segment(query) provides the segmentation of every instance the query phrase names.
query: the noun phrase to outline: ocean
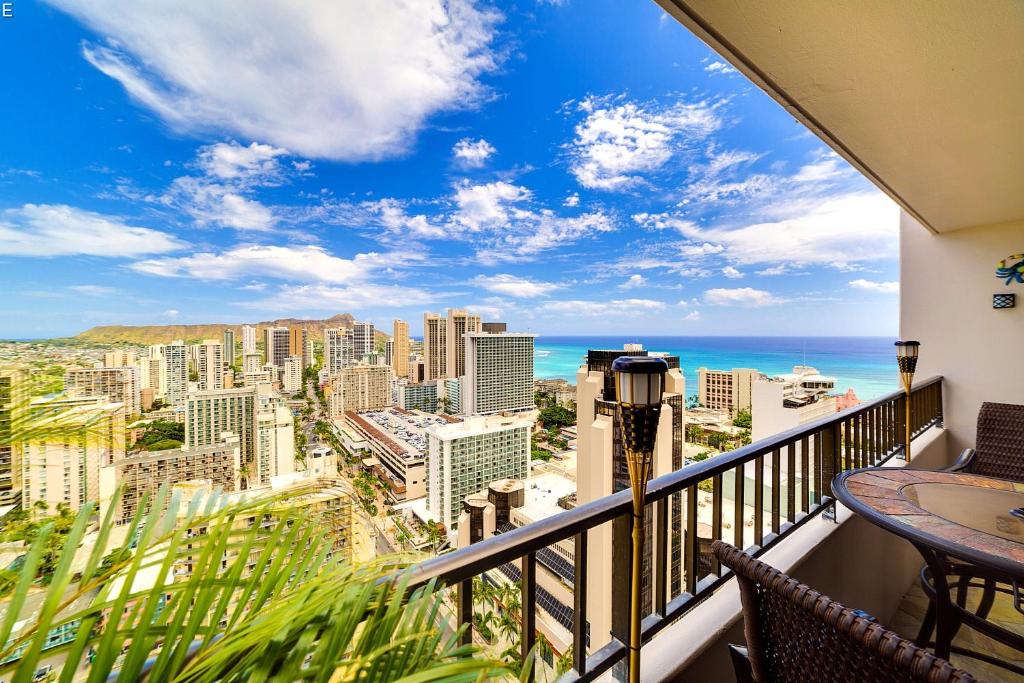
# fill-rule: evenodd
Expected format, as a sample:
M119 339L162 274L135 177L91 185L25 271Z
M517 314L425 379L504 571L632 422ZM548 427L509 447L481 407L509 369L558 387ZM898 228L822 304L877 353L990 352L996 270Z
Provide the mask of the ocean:
M836 378L836 392L841 393L852 387L861 400L871 400L900 388L895 359L894 338L884 337L700 337L654 336L625 337L615 336L541 336L537 338L535 350L535 375L539 378L560 378L575 383L576 373L588 349L621 349L625 343L642 343L647 350L667 352L679 356L686 381L687 394L697 394L696 370L701 367L720 370L738 367L752 368L769 375L791 372L793 366L804 364L817 368L822 374Z

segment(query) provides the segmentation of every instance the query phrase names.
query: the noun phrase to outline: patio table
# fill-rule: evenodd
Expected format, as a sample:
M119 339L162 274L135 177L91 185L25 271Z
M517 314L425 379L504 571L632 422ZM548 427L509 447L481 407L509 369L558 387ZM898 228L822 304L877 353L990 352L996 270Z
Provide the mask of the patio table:
M1019 668L985 653L974 652L951 646L953 638L963 624L1018 650L1024 651L1024 637L995 625L967 609L962 602L952 603L947 573L956 562L966 563L980 570L978 574L1011 584L1017 609L1021 610L1018 586L1024 587L1024 484L972 474L895 468L868 468L841 473L831 483L835 498L857 514L877 525L910 541L924 558L927 567L922 572L922 586L933 602L918 640L927 639L934 618L936 656L948 659L952 651L1024 674Z

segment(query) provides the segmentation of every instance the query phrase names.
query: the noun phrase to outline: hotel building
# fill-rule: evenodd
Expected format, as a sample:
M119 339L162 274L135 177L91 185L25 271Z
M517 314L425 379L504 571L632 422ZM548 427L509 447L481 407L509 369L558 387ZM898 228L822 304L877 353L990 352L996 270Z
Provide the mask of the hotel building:
M137 365L136 351L120 350L105 352L103 365L108 368L123 367L131 367Z
M140 413L140 391L137 366L105 368L69 369L65 374L65 388L82 397L106 397L108 401L123 404L127 415L134 415Z
M428 512L451 530L458 522L464 500L469 494L479 491L492 482L501 479L523 479L527 476L531 444L532 420L518 416L474 416L462 422L434 425L426 430L428 444L426 490Z
M196 346L195 367L198 378L198 390L203 391L215 390L224 388L223 381L223 346L220 341L208 339Z
M835 389L835 378L821 375L816 368L801 365L793 367L793 372L771 377L763 376L753 383L751 437L756 441L831 415L837 411L837 398L828 394Z
M400 378L405 378L409 376L409 364L410 346L408 322L403 320L397 319L393 321L393 332L392 337L394 341L394 347L392 357L392 367L394 368L396 376Z
M267 327L264 331L264 356L266 364L271 364L278 368L283 368L284 358L289 355L289 328L283 327Z
M446 319L434 313L425 313L423 323L423 344L424 380L443 378L447 376L446 370L447 354L446 335L447 327Z
M21 504L24 509L31 509L36 502L44 502L52 509L64 502L74 511L80 510L88 501L100 502L100 468L124 457L126 450L124 403L110 402L103 398L92 399L82 398L65 409L56 408L55 412L42 416L36 425L41 436L29 439L24 445Z
M233 329L225 329L222 336L223 348L224 365L229 367L234 366L237 358L236 350L235 333Z
M256 327L245 325L241 328L242 336L242 353L244 354L257 353L256 336Z
M415 384L397 384L397 406L405 410L421 410L428 413L435 413L438 408L438 380L431 381Z
M466 371L464 389L460 395L462 412L468 415L479 414L490 414L533 410L535 406L533 392L534 370L534 343L536 335L523 333L492 334L478 332L466 334Z
M299 392L302 388L303 372L303 361L301 356L289 356L285 358L284 363L282 385L284 391L291 393Z
M446 341L445 348L446 357L444 377L457 378L466 374L466 333L481 332L481 321L479 316L470 314L460 309L448 309L447 313L445 337Z
M702 367L697 370L698 392L698 400L703 407L715 410L725 410L735 417L739 410L751 410L753 383L763 376L756 369L736 368L728 371L714 370Z
M346 412L377 409L391 405L391 397L390 384L392 371L390 367L379 365L359 365L341 369L331 380L331 387L327 397L331 417L335 419L341 418Z
M181 405L185 403L188 392L188 365L187 348L183 341L177 340L170 344L164 345L163 350L166 372L166 388L164 394L166 402L171 405Z
M427 448L426 430L436 425L449 423L443 418L418 411L410 411L391 408L376 411L349 412L344 415L347 428L363 439L373 458L370 464L388 486L390 496L395 502L423 498L426 492L426 474L425 467Z
M354 352L353 339L351 331L339 328L329 328L324 330L324 367L332 377L344 368L353 364L355 359Z
M289 329L289 333L288 356L298 357L303 369L308 366L312 359L305 358L306 348L307 332L305 328L294 327Z
M355 322L351 331L353 352L356 361L362 360L364 356L374 353L375 347L375 331L373 323L363 322Z
M255 459L255 437L257 402L257 386L189 393L186 404L185 431L185 447L191 449L221 443L224 433L231 433L239 438L242 464L252 470Z

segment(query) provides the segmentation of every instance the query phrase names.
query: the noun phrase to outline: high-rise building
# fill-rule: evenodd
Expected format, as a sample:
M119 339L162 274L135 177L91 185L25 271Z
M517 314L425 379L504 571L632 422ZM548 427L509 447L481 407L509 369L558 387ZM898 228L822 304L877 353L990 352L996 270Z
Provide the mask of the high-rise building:
M426 376L426 363L421 359L414 360L410 360L409 369L409 379L410 383L420 383L427 381Z
M288 356L298 357L304 368L308 367L305 363L305 352L307 336L307 332L305 328L293 327L289 329L289 337Z
M286 356L283 372L282 385L285 392L294 393L302 390L303 370L302 358L299 356Z
M425 365L424 379L442 379L447 376L446 369L447 352L446 339L447 324L446 319L434 313L425 313L423 323L423 361Z
M207 446L192 448L179 447L156 451L145 451L120 458L100 468L100 501L111 501L117 489L121 487L120 505L114 512L115 521L127 521L133 517L145 496L154 497L161 486L178 484L182 482L200 480L209 482L226 494L239 489L241 461L239 439L233 435L228 435L223 441ZM105 516L106 506L101 504L100 517Z
M221 442L225 433L232 433L239 438L243 468L247 467L251 476L255 466L255 439L257 400L257 386L247 386L242 388L224 389L191 393L187 397L185 417L185 447L190 448L212 445Z
M793 372L770 377L762 375L753 382L751 402L752 426L752 440L757 441L828 416L837 412L837 399L829 393L835 389L836 378L821 375L816 368L801 365L793 367Z
M255 468L250 470L249 485L269 485L272 477L289 474L295 471L295 461L294 418L290 409L279 399L266 395L258 396L255 445Z
M354 322L352 330L352 335L353 353L357 362L365 356L374 352L375 348L375 329L373 323L363 322Z
M102 367L83 369L70 369L65 374L65 389L72 390L75 395L85 397L106 397L110 401L124 404L126 414L133 415L140 412L140 390L138 378L138 369L135 365L128 367L116 367L112 368Z
M650 355L637 344L620 350L588 350L586 362L577 372L577 500L580 505L630 487L628 468L619 433L614 377L610 366L620 356ZM591 531L594 544L588 548L587 562L598 569L588 573L590 603L587 616L591 620L592 648L599 648L608 642L612 627L611 607L605 596L612 594L613 581L627 581L626 577L612 575L611 549L614 542L630 543L630 538L614 539L609 524ZM683 450L685 381L679 367L679 357L656 354L665 358L670 368L665 379L665 391L656 442L652 478L682 467ZM669 584L673 596L681 591L682 498L678 494L672 497L669 512ZM642 603L651 605L650 574L650 551L644 558ZM654 517L648 511L645 524L646 548L652 548ZM615 624L616 632L629 625ZM598 589L608 589L599 600Z
M100 468L124 457L126 452L125 433L125 408L123 403L108 402L105 398L99 397L42 417L36 425L41 436L29 438L24 445L23 471L21 504L24 509L31 509L36 502L44 502L52 509L61 503L66 503L72 511L77 511L90 501L100 502ZM48 424L55 425L55 430L46 429Z
M393 333L394 347L391 364L395 371L396 376L400 378L405 378L409 377L409 360L410 346L408 322L396 318L393 322Z
M329 328L324 330L324 369L328 370L329 374L334 375L355 362L352 332L341 328Z
M464 414L491 414L503 412L531 410L535 408L533 392L534 370L534 343L536 335L527 333L486 334L482 332L466 333L466 364L465 389L462 393L462 406Z
M208 339L197 345L197 352L195 364L195 368L198 378L198 390L203 391L223 389L223 346L220 341Z
M432 413L437 411L438 405L438 384L441 380L433 380L421 383L398 384L397 389L397 406L405 410L420 410Z
M149 347L146 355L139 359L137 363L140 391L150 389L154 399L164 400L167 386L167 367L164 355L164 345L154 345Z
M502 479L526 479L530 454L530 437L534 421L518 416L476 416L461 422L431 425L427 430L428 453L427 458L427 509L450 530L457 524L464 498L471 493L479 491L494 481Z
M303 355L303 362L304 368L310 368L314 366L315 359L314 340L307 335L306 343L304 344Z
M243 374L248 374L262 371L263 362L262 355L257 352L252 353L247 353L243 355Z
M165 402L171 405L184 405L188 391L188 371L187 348L183 341L177 340L163 347L163 354L165 361L166 377Z
M256 334L256 328L245 324L242 328L242 353L244 354L257 353Z
M466 333L481 332L481 324L480 317L459 309L448 309L445 335L446 341L445 377L460 377L466 374Z
M230 367L234 366L237 358L236 350L235 333L233 329L225 329L223 332L223 361L225 365Z
M702 367L697 369L698 400L704 408L729 411L734 417L740 410L750 410L752 403L752 388L755 381L762 376L757 370L748 368L735 368L728 371L714 370Z
M284 358L289 355L289 329L286 327L267 327L264 331L264 356L266 364L271 364L279 368L283 367Z
M0 506L16 505L20 502L22 493L21 488L23 445L14 432L20 431L19 426L27 411L28 393L27 389L28 373L20 368L0 368Z
M438 381L443 397L443 406L444 412L450 415L456 415L462 413L462 387L466 384L467 380L464 376L460 378L448 378Z
M128 350L116 350L104 353L104 367L112 368L127 367L135 366L137 363L136 352Z
M328 394L328 403L331 417L335 419L342 418L347 411L355 411L375 409L391 405L392 401L390 386L392 372L391 368L383 365L359 365L345 368L331 378L331 388Z
M385 341L384 358L384 364L390 367L394 368L395 341L393 337Z

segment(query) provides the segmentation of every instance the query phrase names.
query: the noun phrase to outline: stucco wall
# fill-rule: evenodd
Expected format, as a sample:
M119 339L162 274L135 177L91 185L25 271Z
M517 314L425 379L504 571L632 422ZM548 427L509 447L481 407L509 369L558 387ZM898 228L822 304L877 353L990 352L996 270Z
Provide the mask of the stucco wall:
M917 377L944 375L945 423L949 431L951 447L958 450L974 444L975 426L978 409L983 401L1024 403L1024 284L1006 285L994 275L996 262L1012 254L1024 253L1024 222L966 229L938 235L931 234L905 212L901 212L900 266L901 294L900 333L903 338L918 339L922 344ZM992 294L1004 292L1017 293L1017 307L1009 310L992 309Z

